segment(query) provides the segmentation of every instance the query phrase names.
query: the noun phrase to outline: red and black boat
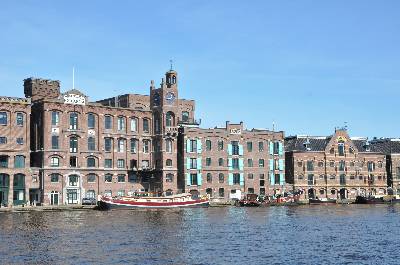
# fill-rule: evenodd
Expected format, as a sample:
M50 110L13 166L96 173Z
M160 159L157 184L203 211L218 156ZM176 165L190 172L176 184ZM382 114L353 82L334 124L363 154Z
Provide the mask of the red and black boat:
M175 195L167 196L154 197L148 196L121 196L115 197L103 196L99 196L98 205L100 210L104 210L118 208L170 208L193 207L209 207L209 201L208 197L195 198L189 193L184 193Z

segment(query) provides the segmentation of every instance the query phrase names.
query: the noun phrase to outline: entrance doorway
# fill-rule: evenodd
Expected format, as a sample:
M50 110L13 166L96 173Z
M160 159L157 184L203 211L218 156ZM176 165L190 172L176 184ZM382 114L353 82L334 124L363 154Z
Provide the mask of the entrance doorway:
M78 190L76 189L68 189L67 192L67 203L70 204L78 204Z
M312 199L316 198L315 197L315 190L313 189L309 189L308 192L308 197Z
M341 200L346 199L347 199L347 190L345 188L341 188L343 189L340 189L340 198Z
M53 205L58 205L59 203L59 193L56 191L52 191L51 193L50 204Z

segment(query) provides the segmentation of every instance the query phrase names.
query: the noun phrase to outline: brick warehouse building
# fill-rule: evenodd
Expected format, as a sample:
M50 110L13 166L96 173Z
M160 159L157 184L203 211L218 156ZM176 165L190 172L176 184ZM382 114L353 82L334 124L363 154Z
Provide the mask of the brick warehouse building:
M256 193L262 195L271 195L283 193L284 187L284 133L258 129L245 130L242 121L239 125L226 122L226 126L221 128L203 129L196 126L183 125L180 129L180 138L178 142L179 147L180 175L184 176L185 182L177 183L181 188L192 193L209 194L211 198L218 200L227 200L233 198L240 198L242 193Z
M358 195L383 195L387 194L387 183L386 160L384 154L375 150L371 146L366 138L350 138L346 129L336 129L334 135L327 137L294 136L285 138L286 154L286 182L291 185L295 191L302 191L302 198L304 199L317 197L322 198L347 199L354 199Z
M29 99L8 97L0 97L0 205L17 205L22 204L27 200L39 200L39 183L38 170L34 168L30 167L30 115L31 111Z
M189 192L209 195L214 199L223 201L239 197L244 193L253 193L269 195L280 194L285 191L302 189L306 198L311 195L352 198L354 194L367 193L386 194L387 188L386 183L394 173L384 170L396 162L387 162L397 155L392 152L390 156L384 151L369 145L365 139L350 139L345 130L338 130L330 137L284 137L284 133L261 129L246 130L243 123L235 124L227 122L225 127L217 127L209 129L200 128L200 122L195 119L195 101L179 98L177 71L169 70L157 89L151 80L149 95L126 94L93 102L79 90L74 89L61 93L59 81L31 78L24 80L25 99L0 97L0 204L16 205L34 201L44 204L79 204L83 197L95 197L100 194L117 195L129 195L136 191L157 191L166 193Z

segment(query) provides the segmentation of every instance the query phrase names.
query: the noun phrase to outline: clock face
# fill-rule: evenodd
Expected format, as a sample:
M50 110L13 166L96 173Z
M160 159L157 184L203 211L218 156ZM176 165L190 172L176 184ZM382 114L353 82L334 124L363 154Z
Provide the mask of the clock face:
M172 104L173 103L175 99L175 95L171 92L169 92L167 93L165 98L168 104Z
M160 103L160 96L157 92L154 96L153 102L155 106L156 104L158 106Z

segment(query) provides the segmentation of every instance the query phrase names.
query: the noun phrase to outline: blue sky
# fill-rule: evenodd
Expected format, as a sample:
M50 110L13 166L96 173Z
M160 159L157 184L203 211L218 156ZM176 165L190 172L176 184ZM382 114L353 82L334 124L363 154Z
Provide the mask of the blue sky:
M150 80L154 79L157 84L169 68L169 60L173 59L175 68L179 74L180 97L197 100L196 117L202 119L202 127L224 125L226 120L233 122L244 121L247 128L271 128L274 121L278 130L285 130L287 134L329 135L335 128L347 122L351 136L400 137L400 15L400 1L337 0L333 1L193 1L0 1L0 95L23 96L23 79L31 76L60 80L63 91L72 88L72 66L76 69L75 85L94 100L125 93L148 93Z

